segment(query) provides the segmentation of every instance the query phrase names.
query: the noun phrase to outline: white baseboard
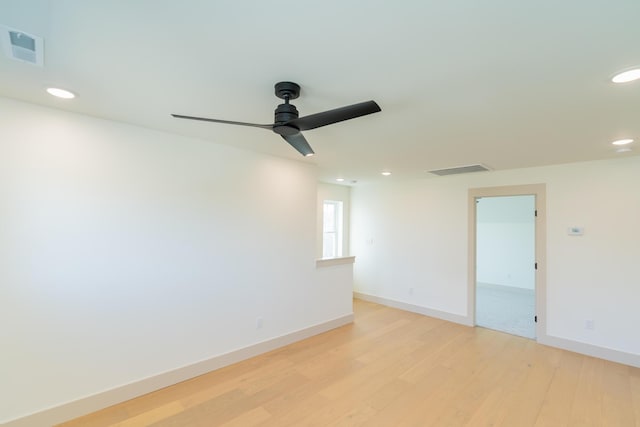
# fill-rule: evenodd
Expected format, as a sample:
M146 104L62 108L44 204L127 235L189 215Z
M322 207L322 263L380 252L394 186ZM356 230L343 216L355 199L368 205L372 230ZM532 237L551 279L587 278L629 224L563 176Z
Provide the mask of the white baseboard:
M395 300L358 292L354 292L354 296L355 298L395 308L402 310L416 313L431 317L433 317L467 326L474 326L472 321L471 321L465 316L454 314L425 307L411 304Z
M606 360L640 368L640 355L635 354L598 346L568 339L547 335L538 337L537 342L541 344L566 350Z
M537 338L537 343L566 350L610 361L640 368L640 355L621 351L553 336L545 335ZM391 307L428 316L450 321L468 326L474 326L473 321L470 321L467 317L431 309L411 304L358 292L354 292L354 297L366 301L372 302Z
M15 419L6 422L2 427L18 427L49 426L64 422L157 390L250 358L353 322L353 313L338 318L259 343L215 357L169 371L112 389Z

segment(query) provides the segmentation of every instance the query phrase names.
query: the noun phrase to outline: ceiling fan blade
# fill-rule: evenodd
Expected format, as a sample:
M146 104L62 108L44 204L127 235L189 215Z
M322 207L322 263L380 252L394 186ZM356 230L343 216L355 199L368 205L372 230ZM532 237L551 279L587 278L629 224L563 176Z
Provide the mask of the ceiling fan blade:
M309 156L313 156L314 152L303 135L299 132L292 135L281 135L283 139L284 139L294 148L304 156L308 157Z
M308 130L347 120L378 112L382 110L375 101L367 101L360 103L351 105L295 119L288 122L285 124L294 126L300 130Z
M211 122L227 124L247 126L254 127L262 128L272 130L274 125L268 124L270 125L262 124L257 124L242 122L231 121L215 119L197 117L181 115L171 114L172 117L183 119L195 120Z

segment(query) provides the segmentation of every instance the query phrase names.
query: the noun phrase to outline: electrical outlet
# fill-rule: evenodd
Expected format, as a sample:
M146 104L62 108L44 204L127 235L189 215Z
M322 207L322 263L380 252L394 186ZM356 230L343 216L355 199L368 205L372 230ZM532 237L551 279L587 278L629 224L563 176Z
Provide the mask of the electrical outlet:
M594 330L594 321L591 319L587 319L585 322L585 329L590 330Z
M258 317L256 320L256 329L261 329L263 326L263 319L262 317Z
M408 295L413 295L414 293L414 288L412 287L410 287L408 293L410 294Z

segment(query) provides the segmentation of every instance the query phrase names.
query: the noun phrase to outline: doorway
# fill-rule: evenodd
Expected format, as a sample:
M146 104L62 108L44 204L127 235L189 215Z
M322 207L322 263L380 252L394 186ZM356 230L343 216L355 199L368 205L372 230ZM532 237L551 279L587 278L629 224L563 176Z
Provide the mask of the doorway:
M469 316L474 325L489 328L535 340L545 333L545 305L544 254L545 243L544 220L545 186L541 184L520 186L469 189Z
M529 338L535 338L535 195L520 195L518 196L500 196L476 198L476 325Z

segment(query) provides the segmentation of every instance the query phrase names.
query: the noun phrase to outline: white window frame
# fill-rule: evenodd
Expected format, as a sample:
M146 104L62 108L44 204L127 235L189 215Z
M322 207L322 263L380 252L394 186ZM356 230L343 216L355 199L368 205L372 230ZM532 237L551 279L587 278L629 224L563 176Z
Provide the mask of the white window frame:
M343 253L343 201L327 200L323 200L323 231L322 238L323 245L322 249L323 259L342 257ZM332 218L327 218L325 208L328 204L334 206ZM333 225L333 230L327 230L326 224L329 220ZM328 235L333 235L335 238L327 239ZM331 241L333 245L329 246L329 241Z

